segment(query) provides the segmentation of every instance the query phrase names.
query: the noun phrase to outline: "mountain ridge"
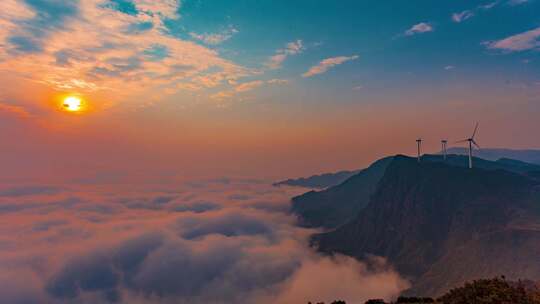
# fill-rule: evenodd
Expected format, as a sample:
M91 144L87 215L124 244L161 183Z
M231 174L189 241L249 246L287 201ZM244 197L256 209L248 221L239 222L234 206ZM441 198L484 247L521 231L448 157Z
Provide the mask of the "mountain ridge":
M387 166L395 156L389 156L380 159L343 182L335 186L322 190L317 191L313 190L292 198L292 212L298 216L300 225L310 227L321 227L327 229L333 229L342 225L352 218L367 205L379 181L384 174ZM473 157L475 167L492 170L505 170L522 174L532 172L532 176L537 176L540 171L540 165L531 164L514 160L503 159L505 160L491 161ZM450 165L464 168L468 167L468 157L460 155L448 155L446 159L439 155L424 154L421 162L443 162Z
M478 168L470 169L439 162L425 161L419 164L415 159L399 155L394 157L387 168L367 206L352 220L332 231L312 236L311 242L320 252L328 254L340 253L360 259L373 255L385 257L402 274L412 279L414 285L409 292L418 294L437 295L467 280L504 274L510 277L526 277L532 279L540 279L540 210L539 182L521 174L499 169L488 170Z
M341 183L350 177L356 174L362 170L354 170L352 171L344 170L340 171L331 173L326 173L314 175L308 177L292 178L280 181L273 183L273 186L292 186L309 188L322 189L336 185Z
M314 175L307 177L291 178L273 183L274 186L292 186L318 189L322 189L334 186L340 184L348 178L356 174L365 169L353 170L346 170L330 173L323 173ZM521 149L493 148L487 148L474 151L475 156L482 159L493 161L497 161L501 159L510 159L528 163L540 165L540 150L536 149ZM464 155L468 155L468 149L460 147L452 147L447 150L448 154Z

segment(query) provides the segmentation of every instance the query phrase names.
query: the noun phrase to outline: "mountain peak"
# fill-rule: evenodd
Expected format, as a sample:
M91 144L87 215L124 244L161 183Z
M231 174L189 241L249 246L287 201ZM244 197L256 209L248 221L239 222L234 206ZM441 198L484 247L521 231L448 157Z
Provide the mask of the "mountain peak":
M537 188L538 182L521 174L500 169L467 168L452 165L459 157L446 163L427 161L428 157L418 164L417 159L397 154L388 165L369 202L354 219L331 232L315 235L311 241L324 253L340 253L362 259L370 255L384 256L403 274L413 279L413 291L436 295L464 280L504 274L511 278L527 275L532 279L540 279L540 264L537 258L540 253L540 202Z

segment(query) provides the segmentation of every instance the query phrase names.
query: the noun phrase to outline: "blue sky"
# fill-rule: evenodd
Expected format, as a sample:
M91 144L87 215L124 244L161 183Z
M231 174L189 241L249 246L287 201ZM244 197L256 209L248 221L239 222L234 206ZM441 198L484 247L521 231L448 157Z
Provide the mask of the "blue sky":
M538 67L538 51L532 50L508 53L498 50L489 50L482 43L501 39L537 28L540 24L538 13L540 5L539 1L530 1L518 4L508 1L499 1L491 8L479 8L496 2L476 1L426 1L402 2L366 1L295 1L292 5L277 1L231 1L216 3L200 1L186 1L182 7L182 17L172 22L170 28L174 34L188 37L188 32L211 33L225 31L231 26L239 32L216 47L227 57L248 66L259 66L273 51L291 41L301 39L306 48L300 56L289 56L285 65L285 71L275 71L276 76L296 76L323 58L344 55L360 54L361 59L350 63L351 67L341 67L339 76L353 76L360 71L386 72L386 77L392 77L395 72L420 73L426 75L428 79L442 73L445 67L450 66L468 71L491 73L497 71L520 72L527 69L531 72ZM409 36L402 35L407 30L422 21L433 26L433 31ZM469 10L475 15L458 23L452 20L452 14ZM524 60L529 60L530 68L523 68ZM326 76L324 81L334 77Z

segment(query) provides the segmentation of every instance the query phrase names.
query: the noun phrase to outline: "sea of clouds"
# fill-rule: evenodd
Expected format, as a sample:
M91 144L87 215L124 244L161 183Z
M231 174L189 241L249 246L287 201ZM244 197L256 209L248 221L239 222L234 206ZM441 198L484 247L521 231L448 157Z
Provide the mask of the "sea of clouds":
M351 303L361 303L369 298L393 298L409 285L382 258L374 258L364 263L342 256L321 256L308 246L308 236L315 231L295 226L295 217L289 213L290 197L302 192L298 189L272 187L262 180L223 179L173 183L169 184L125 185L70 184L61 186L8 185L0 186L0 297L3 303L284 303L302 303L343 299Z

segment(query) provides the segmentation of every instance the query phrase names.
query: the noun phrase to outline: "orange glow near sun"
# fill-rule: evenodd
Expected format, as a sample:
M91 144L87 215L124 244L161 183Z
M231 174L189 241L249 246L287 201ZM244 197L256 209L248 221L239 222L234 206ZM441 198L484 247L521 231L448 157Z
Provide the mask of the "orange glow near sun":
M63 101L63 107L66 111L73 112L78 112L82 110L83 105L82 101L79 97L73 96L67 96Z

